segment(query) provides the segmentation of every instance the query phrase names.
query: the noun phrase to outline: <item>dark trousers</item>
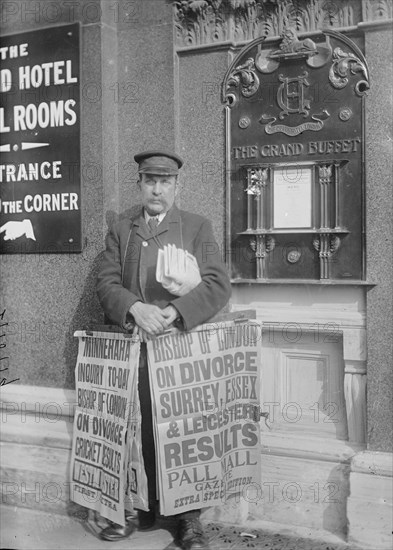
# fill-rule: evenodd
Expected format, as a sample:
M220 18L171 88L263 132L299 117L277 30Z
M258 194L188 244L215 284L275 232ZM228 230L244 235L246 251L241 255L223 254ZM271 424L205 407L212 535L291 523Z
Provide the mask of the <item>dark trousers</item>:
M157 502L156 483L156 455L154 441L152 415L152 406L149 379L147 361L147 355L146 344L142 343L141 347L139 367L139 375L138 390L140 403L142 422L142 451L148 483L148 489L149 509L154 510ZM180 519L186 519L197 518L200 514L200 510L193 510L176 515Z

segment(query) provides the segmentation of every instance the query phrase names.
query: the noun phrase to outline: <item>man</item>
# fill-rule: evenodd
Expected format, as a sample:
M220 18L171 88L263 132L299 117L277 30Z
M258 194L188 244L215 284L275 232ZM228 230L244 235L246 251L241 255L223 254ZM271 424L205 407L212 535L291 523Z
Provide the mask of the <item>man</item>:
M177 177L183 161L177 154L164 151L148 151L134 156L139 166L139 187L141 195L142 211L136 218L123 220L116 224L107 237L107 244L97 282L98 297L108 318L123 328L137 332L142 340L139 367L139 392L142 420L142 448L148 482L149 512L138 512L140 529L151 527L155 522L156 492L156 471L150 391L147 365L146 342L172 326L188 331L211 318L227 304L231 291L230 282L213 235L210 222L201 216L180 210L174 205L178 187ZM188 252L196 258L200 274L200 283L185 294L179 296L172 293L156 280L157 252L166 245L173 245ZM187 550L201 550L209 548L199 519L200 509L178 514L178 542ZM100 536L107 540L117 540L129 536L134 528L130 520L125 527L113 525L103 531Z

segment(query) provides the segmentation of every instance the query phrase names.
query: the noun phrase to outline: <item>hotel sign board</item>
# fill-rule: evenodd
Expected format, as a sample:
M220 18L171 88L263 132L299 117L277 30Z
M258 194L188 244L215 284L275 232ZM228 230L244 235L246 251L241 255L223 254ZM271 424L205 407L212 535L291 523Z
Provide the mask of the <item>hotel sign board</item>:
M2 37L0 46L1 63L0 152L0 252L4 254L49 253L67 253L80 252L82 248L81 235L80 135L80 86L79 23Z

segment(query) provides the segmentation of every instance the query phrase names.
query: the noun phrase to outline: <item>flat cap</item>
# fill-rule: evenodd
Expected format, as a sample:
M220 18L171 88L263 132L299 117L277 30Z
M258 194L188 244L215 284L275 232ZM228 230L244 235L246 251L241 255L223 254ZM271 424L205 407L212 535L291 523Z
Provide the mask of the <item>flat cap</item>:
M146 173L160 175L177 175L183 164L183 160L175 153L162 150L152 150L150 151L146 151L135 155L134 159L139 165L138 173Z

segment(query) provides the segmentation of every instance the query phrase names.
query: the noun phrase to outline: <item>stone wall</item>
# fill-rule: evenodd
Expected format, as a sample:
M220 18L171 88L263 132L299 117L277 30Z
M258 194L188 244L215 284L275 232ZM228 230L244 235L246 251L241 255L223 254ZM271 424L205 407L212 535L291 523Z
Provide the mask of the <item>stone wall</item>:
M95 323L103 323L103 314L95 294L95 277L108 226L121 214L137 204L135 153L149 147L174 145L174 116L173 33L172 6L158 0L132 2L101 0L68 2L47 0L28 2L18 0L2 4L1 19L1 34L14 34L52 26L79 22L81 30L81 175L83 250L82 254L6 255L2 257L1 278L1 306L5 313L9 366L8 379L20 379L17 383L64 388L74 388L74 371L77 347L73 337L74 331Z

